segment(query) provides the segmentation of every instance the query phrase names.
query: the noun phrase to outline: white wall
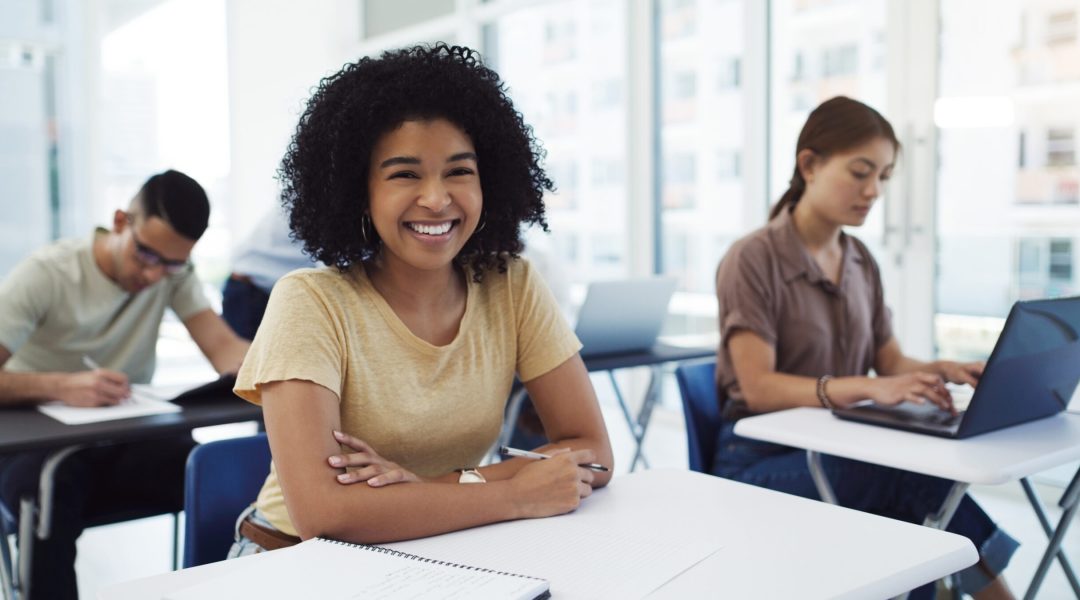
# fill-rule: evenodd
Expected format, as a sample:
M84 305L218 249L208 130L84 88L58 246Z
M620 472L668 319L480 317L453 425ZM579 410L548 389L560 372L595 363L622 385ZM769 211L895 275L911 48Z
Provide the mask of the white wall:
M350 54L359 39L359 3L354 0L321 0L317 2L298 2L286 0L227 0L228 65L230 105L231 173L229 187L229 222L235 224L233 240L242 240L261 212L279 202L276 171L312 89L322 77L337 71L343 64L360 58Z

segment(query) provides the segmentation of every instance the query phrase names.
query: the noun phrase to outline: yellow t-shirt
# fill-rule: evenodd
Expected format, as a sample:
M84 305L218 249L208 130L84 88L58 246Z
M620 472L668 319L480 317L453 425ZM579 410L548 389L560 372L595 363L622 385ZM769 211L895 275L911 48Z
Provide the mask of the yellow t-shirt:
M498 436L515 372L526 382L547 373L573 356L582 346L561 315L550 292L526 260L510 260L506 274L489 269L479 285L467 274L467 305L456 337L448 346L434 346L412 334L370 282L360 264L343 274L333 268L298 270L281 279L273 289L265 316L239 373L235 393L253 403L260 403L260 384L293 379L311 381L332 391L341 399L340 412L343 430L371 444L381 455L424 477L440 476L456 469L477 465ZM273 464L255 505L276 528L295 535Z

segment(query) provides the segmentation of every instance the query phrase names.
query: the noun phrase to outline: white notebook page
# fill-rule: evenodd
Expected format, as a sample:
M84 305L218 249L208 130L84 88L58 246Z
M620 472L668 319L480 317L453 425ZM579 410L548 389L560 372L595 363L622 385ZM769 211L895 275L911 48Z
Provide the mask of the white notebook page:
M244 568L168 595L167 600L234 600L238 598L258 598L262 600L292 600L300 598L384 600L406 598L418 600L437 599L483 600L532 599L544 593L548 584L541 580L438 563L320 539L312 539L295 546L238 560L252 563Z

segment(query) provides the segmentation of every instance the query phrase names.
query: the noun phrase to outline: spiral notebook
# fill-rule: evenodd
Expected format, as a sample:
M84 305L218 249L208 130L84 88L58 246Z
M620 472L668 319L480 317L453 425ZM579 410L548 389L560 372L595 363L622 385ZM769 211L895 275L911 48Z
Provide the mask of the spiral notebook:
M548 582L538 578L431 559L378 546L360 545L317 538L293 546L236 560L247 565L229 573L167 595L165 600L232 600L249 597L264 600L307 598L377 600L403 598L415 599L542 600L550 597Z

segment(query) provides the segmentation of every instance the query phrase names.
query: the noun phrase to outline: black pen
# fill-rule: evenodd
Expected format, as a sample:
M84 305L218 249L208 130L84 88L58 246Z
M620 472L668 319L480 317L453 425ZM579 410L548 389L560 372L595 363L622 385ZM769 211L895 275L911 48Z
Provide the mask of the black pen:
M506 446L500 446L500 454L507 456L519 457L535 459L548 459L552 457L551 455L513 448ZM609 471L608 467L595 463L579 464L578 466L595 471L605 472Z

